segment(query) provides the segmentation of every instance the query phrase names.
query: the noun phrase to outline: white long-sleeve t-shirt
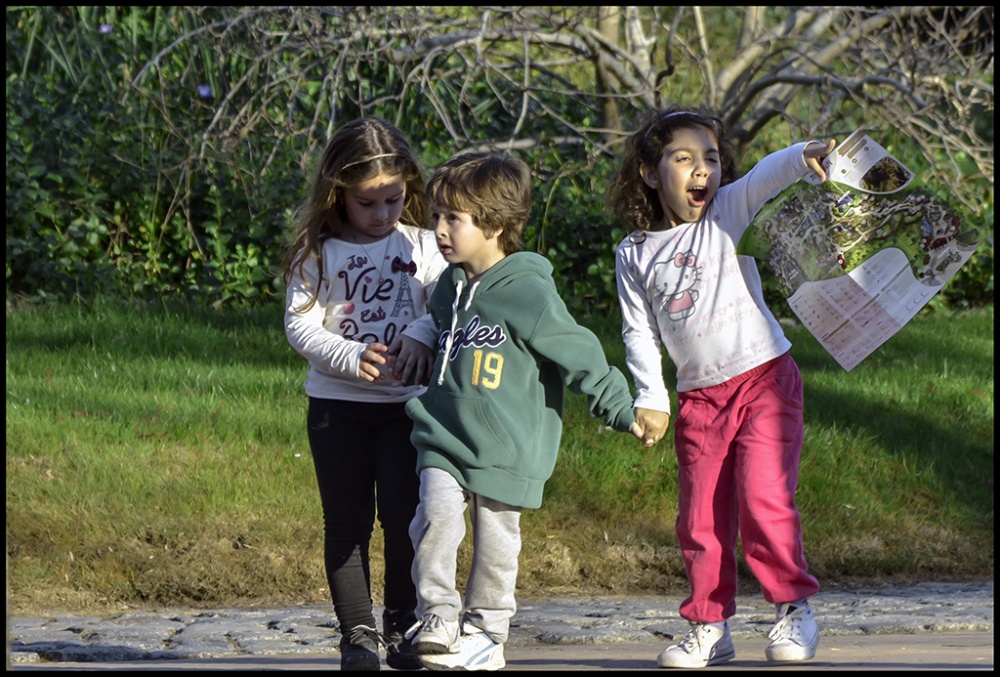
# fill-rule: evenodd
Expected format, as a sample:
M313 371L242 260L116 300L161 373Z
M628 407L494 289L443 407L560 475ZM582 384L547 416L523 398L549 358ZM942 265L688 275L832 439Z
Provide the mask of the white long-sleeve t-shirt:
M327 239L322 246L323 274L316 303L307 310L302 309L317 288L319 265L314 257L305 262L301 275L294 275L287 286L284 325L289 344L310 363L304 390L311 397L359 402L402 402L422 393L425 386L393 386L390 378L383 382L368 382L358 376L361 354L370 342L388 345L401 333L433 348L437 341L437 333L427 309L427 302L442 272L448 265L438 249L433 231L400 223L390 235L376 242L359 244L336 238Z
M670 413L669 394L662 375L661 344L676 368L678 393L720 384L789 351L791 345L778 322L765 304L759 273L754 259L735 252L740 239L762 206L809 171L803 156L807 143L800 143L766 156L741 178L720 188L700 221L660 231L633 232L619 243L616 252L616 278L623 323L622 332L626 350L626 364L634 379L637 395L633 406Z

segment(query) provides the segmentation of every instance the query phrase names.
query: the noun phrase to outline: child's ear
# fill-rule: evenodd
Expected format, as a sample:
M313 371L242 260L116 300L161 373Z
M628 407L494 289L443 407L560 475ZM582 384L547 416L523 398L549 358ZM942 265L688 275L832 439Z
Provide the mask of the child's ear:
M651 188L656 189L659 185L659 180L658 173L655 167L652 167L648 165L642 165L640 169L640 173L644 182Z

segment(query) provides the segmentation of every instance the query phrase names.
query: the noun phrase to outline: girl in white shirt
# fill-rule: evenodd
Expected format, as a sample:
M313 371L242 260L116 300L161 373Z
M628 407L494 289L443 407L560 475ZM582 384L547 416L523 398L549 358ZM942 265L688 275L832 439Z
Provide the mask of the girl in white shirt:
M295 235L282 264L287 287L284 323L288 341L310 364L304 388L309 400L307 423L309 441L318 481L324 518L324 562L341 635L341 670L380 670L379 644L386 645L388 666L398 669L421 669L403 633L415 623L416 594L411 574L413 548L408 529L418 502L419 480L416 471L416 452L410 441L412 422L403 409L407 401L423 392L432 366L437 335L425 304L446 265L429 226L429 206L422 170L409 143L398 128L376 117L365 117L342 126L327 144L308 197L298 214ZM383 631L377 632L371 597L369 547L376 516L383 531L385 569Z
M714 116L687 108L651 113L627 142L622 165L610 192L614 215L634 230L616 248L616 272L627 364L637 386L636 415L647 447L661 440L670 423L670 403L662 372L661 345L676 368L679 413L673 430L679 469L679 506L676 528L691 589L679 612L692 626L684 638L658 655L659 667L697 668L729 661L735 654L726 619L734 614L737 589L736 540L741 536L745 560L761 585L765 599L776 605L776 622L765 655L772 661L795 661L813 658L820 635L807 599L820 589L804 558L801 524L794 500L803 435L801 376L780 325L765 304L755 260L735 253L741 237L763 204L811 170L825 181L820 162L834 148L834 141L799 143L765 157L744 176L735 180L734 162L723 123Z

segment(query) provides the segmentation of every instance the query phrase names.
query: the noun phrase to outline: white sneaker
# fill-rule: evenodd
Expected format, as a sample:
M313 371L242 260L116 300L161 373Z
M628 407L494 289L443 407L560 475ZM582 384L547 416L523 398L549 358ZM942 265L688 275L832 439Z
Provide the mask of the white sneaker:
M657 660L660 668L700 668L725 662L735 658L735 650L729 630L728 623L724 623L721 630L712 624L692 623L691 628L682 640L677 644L669 647L660 653Z
M463 635L460 641L461 647L457 653L430 655L424 655L420 656L421 663L430 670L478 671L476 670L493 671L502 669L505 665L503 650L503 644L495 642L489 635L481 632Z
M769 661L802 661L814 658L819 641L820 635L814 614L806 599L800 602L779 604L777 610L777 622L767 635L772 641L765 651L766 657Z
M427 614L405 632L404 638L410 640L412 653L418 655L453 654L460 650L460 634L458 621L447 621L434 614Z

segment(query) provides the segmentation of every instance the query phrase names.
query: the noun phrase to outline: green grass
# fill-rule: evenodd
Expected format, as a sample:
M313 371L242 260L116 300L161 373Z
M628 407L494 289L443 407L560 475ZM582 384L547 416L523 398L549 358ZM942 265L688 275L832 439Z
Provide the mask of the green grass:
M304 361L286 344L279 307L225 312L169 304L143 306L99 302L7 309L7 536L12 610L17 613L45 610L95 611L131 606L280 604L328 601L322 561L322 519L305 429ZM859 581L993 579L993 308L956 314L921 315L850 373L844 372L802 327L787 328L806 387L806 435L798 497L810 566L826 587ZM561 456L541 509L526 512L518 594L655 594L685 590L685 577L672 527L676 514L676 463L670 438L645 450L631 436L609 432L587 414L583 398L569 396ZM610 361L625 369L616 315L583 320L603 339ZM380 599L380 540L377 530L373 550L374 596ZM748 571L743 571L747 593L756 585Z

